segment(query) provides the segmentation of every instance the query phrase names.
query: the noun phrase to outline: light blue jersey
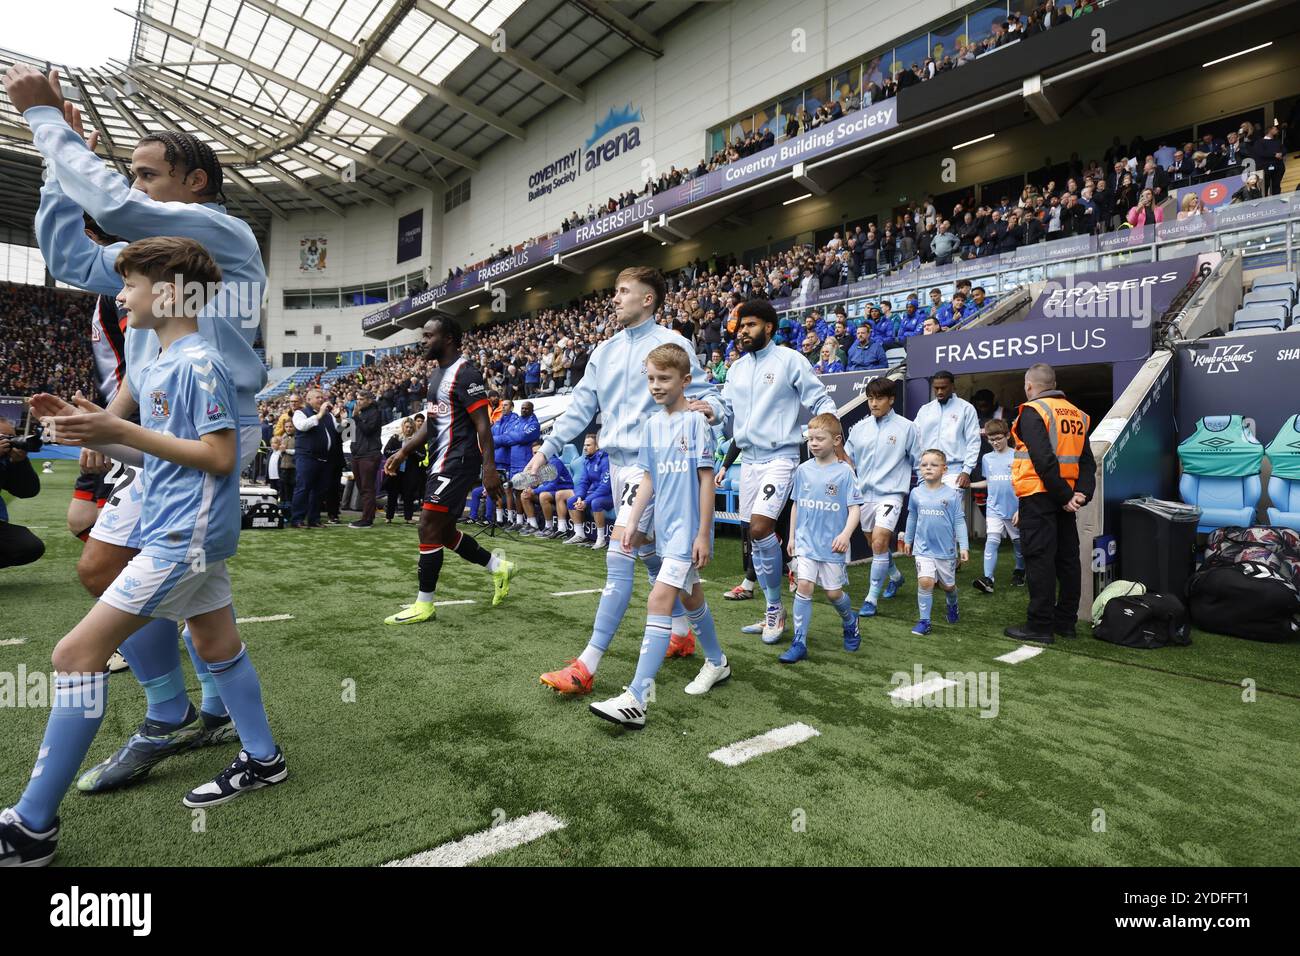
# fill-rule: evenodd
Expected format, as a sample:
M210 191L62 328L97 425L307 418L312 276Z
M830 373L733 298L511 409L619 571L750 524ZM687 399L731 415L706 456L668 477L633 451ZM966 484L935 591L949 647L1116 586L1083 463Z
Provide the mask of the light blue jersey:
M235 553L241 522L238 472L219 476L145 454L142 481L144 500L140 534L142 555L188 564L200 553L207 565L227 558ZM141 373L140 416L142 427L193 441L208 433L238 427L233 412L235 394L224 364L213 348L197 333L177 340Z
M42 189L35 230L47 267L58 280L88 291L116 296L123 284L112 266L125 243L101 247L85 236L82 212L90 214L105 231L130 241L161 236L184 236L202 243L222 270L222 284L199 313L199 333L225 361L235 390L238 420L243 426L258 423L255 395L267 383L266 369L251 348L260 323L262 298L268 282L256 239L249 225L230 215L217 203L156 202L107 167L66 123L59 109L39 105L23 113L33 132L33 141L47 162L49 178ZM128 382L132 396L140 401L140 376L157 355L160 346L154 331L128 329L125 344Z
M978 461L981 444L978 414L972 404L953 394L944 404L934 399L922 406L916 414L915 423L921 452L932 448L942 450L947 458L947 474L972 473Z
M643 442L636 464L651 475L654 495L654 532L656 553L662 558L691 561L693 544L700 529L700 468L713 469L715 449L712 431L701 413L686 411L671 414L661 411L648 421L643 431Z
M857 476L858 488L865 500L875 500L891 494L907 494L922 449L914 423L892 410L880 418L870 415L856 423L850 430L845 443L845 451L852 461Z
M733 436L750 462L782 457L798 459L802 436L800 417L803 408L809 409L813 415L836 412L837 406L807 361L798 351L770 343L758 352L742 354L729 369L722 393L722 399L733 424Z
M795 470L792 496L796 504L796 550L800 558L844 565L848 555L832 551L832 542L845 530L849 507L863 504L853 471L846 463L838 460L823 466L814 459L808 459Z
M965 521L963 495L961 491L945 485L933 490L923 483L911 491L905 539L913 547L912 555L947 560L955 559L958 549L969 549L968 534Z
M981 471L988 482L987 493L987 510L1009 522L1018 510L1018 500L1012 483L1011 472L1013 453L1009 446L1003 453L988 452L981 459Z
M625 467L637 461L642 444L642 425L658 412L645 378L647 354L660 345L673 344L683 348L689 358L692 378L686 389L686 399L708 401L719 423L724 419L724 406L716 390L708 383L689 342L679 334L647 319L634 328L624 329L595 349L582 379L573 392L567 409L556 421L542 448L547 457L559 454L564 446L584 434L595 416L601 415L599 442L614 466Z

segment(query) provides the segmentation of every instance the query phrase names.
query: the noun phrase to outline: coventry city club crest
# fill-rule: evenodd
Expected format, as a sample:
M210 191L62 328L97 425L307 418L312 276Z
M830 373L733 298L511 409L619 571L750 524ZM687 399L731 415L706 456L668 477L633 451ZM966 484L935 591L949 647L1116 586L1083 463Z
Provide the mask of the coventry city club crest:
M679 437L678 446L679 450L683 453L688 453L689 449L687 439L685 435Z
M166 392L162 391L156 391L151 393L152 409L152 416L156 418L165 418L169 417L169 405Z
M827 497L834 498L838 497L838 487L836 483L828 483L826 486Z
M775 383L775 376L773 372L769 371L764 376L764 382L769 385Z

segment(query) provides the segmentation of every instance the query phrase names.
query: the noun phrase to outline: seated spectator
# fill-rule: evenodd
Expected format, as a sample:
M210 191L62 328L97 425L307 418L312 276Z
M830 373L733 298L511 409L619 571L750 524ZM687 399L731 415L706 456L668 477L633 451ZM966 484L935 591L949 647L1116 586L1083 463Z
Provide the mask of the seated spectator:
M804 356L810 363L815 365L819 357L821 350L821 342L815 332L808 332L804 338L801 351Z
M1155 203L1152 189L1142 189L1137 205L1129 210L1126 220L1132 228L1141 228L1148 224L1163 222L1163 212Z
M557 513L562 516L572 511L573 535L564 543L573 544L585 543L584 519L587 514L591 514L596 528L596 539L593 548L600 549L606 545L606 512L613 509L614 503L611 495L609 462L607 454L599 448L597 436L589 433L584 440L584 459L576 477L571 495L562 498L557 494Z
M720 349L714 349L711 354L710 359L710 363L706 370L709 381L719 386L725 383L728 367L724 360Z
M820 361L814 364L813 369L817 374L825 374L836 373L845 371L844 365L838 360L834 340L829 339L821 346Z
M848 349L847 360L847 370L852 371L880 368L888 366L884 346L877 338L873 337L870 324L865 321L856 330L854 344Z
M574 482L567 466L559 455L552 455L548 463L555 469L556 475L554 479L523 490L518 494L527 523L520 533L545 538L561 537L567 533L567 526L562 530L550 526L555 514L555 494L560 491L572 491ZM541 450L542 442L539 437L532 442L531 449L533 456ZM537 513L539 504L541 513Z
M925 315L920 312L917 300L913 298L909 298L906 304L901 326L901 335L904 340L922 332Z
M1199 197L1195 192L1186 194L1181 203L1181 207L1176 218L1180 221L1199 216L1203 210L1203 206Z
M1232 195L1230 203L1235 204L1265 198L1260 178L1256 173L1250 173L1241 187Z
M966 309L966 295L959 291L954 293L952 301L943 305L934 315L943 329L947 329L957 327L968 317Z
M923 323L922 334L927 335L937 334L943 330L938 320L935 316L927 316Z

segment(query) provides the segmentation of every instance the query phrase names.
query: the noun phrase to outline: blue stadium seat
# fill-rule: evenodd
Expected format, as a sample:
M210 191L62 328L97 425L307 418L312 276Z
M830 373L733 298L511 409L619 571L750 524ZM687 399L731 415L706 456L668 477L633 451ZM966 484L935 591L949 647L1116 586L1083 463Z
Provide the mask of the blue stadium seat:
M1291 295L1294 300L1298 286L1296 272L1280 272L1256 278L1252 285L1252 291L1257 291L1265 289L1282 287L1290 290Z
M1294 301L1294 296L1289 288L1282 286L1252 290L1243 297L1243 307L1255 304L1269 304L1278 303L1289 309Z
M1289 309L1280 303L1255 303L1235 311L1232 325L1233 329L1253 328L1264 328L1269 327L1279 330L1286 328L1289 322Z
M1268 492L1270 504L1267 510L1269 525L1285 527L1300 531L1300 480L1270 477L1268 484Z
M1197 532L1208 533L1219 527L1236 526L1246 527L1255 524L1255 514L1262 492L1262 483L1259 475L1243 477L1215 477L1201 476L1184 473L1180 479L1179 487L1180 495L1185 502L1199 506L1202 512Z
M901 364L906 358L906 349L901 347L886 349L886 354L888 363L891 368Z

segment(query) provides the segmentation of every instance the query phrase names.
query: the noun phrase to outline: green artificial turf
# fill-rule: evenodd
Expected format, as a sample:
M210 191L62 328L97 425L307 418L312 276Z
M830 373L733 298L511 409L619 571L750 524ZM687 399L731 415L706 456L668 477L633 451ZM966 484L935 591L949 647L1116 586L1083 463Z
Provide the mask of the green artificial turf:
M289 760L289 782L208 811L202 828L179 801L187 789L211 777L237 750L235 744L174 756L130 791L96 797L70 793L62 807L63 833L57 862L66 865L375 865L486 829L496 819L545 810L567 822L564 829L483 861L487 865L939 864L1240 865L1300 863L1295 771L1300 759L1300 646L1259 644L1197 633L1191 647L1143 652L1080 637L1015 666L993 661L1016 646L1000 630L1024 619L1025 591L1005 588L992 598L972 590L979 559L959 573L962 622L915 638L915 585L910 558L899 560L909 582L864 628L860 652L843 652L837 616L820 595L815 603L809 660L790 668L775 662L779 651L737 631L760 614L761 604L724 602L720 593L739 579L739 540L724 534L703 577L734 678L700 699L681 693L703 660L665 662L646 730L628 733L589 714L586 699L560 699L537 680L584 647L600 594L553 598L550 592L602 587L604 555L550 541L510 540L504 547L522 569L505 604L493 609L487 572L447 554L438 599L477 602L441 608L435 624L385 628L382 619L415 596L416 529L381 523L371 530L247 531L230 566L239 616L295 615L290 621L246 625L241 629L261 676L272 726ZM0 649L0 673L49 668L50 650L91 604L74 574L80 545L63 527L74 467L61 461L37 500L11 503L13 520L34 526L49 548L38 565L0 571L0 639L26 639ZM888 695L895 672L922 670L998 673L998 715L984 719L977 708L896 707ZM29 774L48 711L0 708L0 806L13 804ZM632 676L642 628L647 583L640 571L634 601L598 676L595 699L616 695ZM113 676L107 716L85 766L108 756L142 719L144 694L129 673ZM714 749L797 721L812 725L821 736L734 768L708 758ZM868 569L851 568L850 595L861 602ZM1242 702L1246 678L1258 687L1255 703ZM1009 579L1010 553L1004 549L1000 579ZM197 684L186 660L187 683L197 702Z

